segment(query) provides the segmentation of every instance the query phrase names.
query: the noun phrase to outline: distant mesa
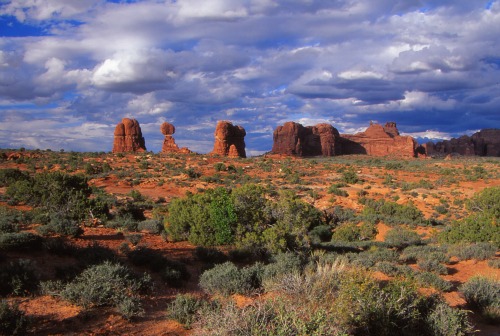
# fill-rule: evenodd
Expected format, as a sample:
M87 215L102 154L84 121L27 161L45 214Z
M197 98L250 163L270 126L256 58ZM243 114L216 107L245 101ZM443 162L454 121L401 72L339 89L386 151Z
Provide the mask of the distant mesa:
M174 125L167 122L165 122L160 126L160 130L165 137L163 142L162 149L162 153L177 153L188 154L192 152L186 147L180 148L179 148L174 139L172 135L175 133L175 127Z
M228 121L218 121L214 135L215 139L213 151L210 153L213 154L231 157L235 158L236 157L246 158L245 145L244 138L246 134L245 130L242 126L234 125Z
M278 126L273 134L273 144L272 153L277 154L303 156L329 156L355 154L366 154L374 156L385 156L414 157L417 143L412 137L406 136L400 136L395 122L389 122L384 126L377 124L371 124L365 131L353 135L341 134L332 125L326 124L321 124L305 127L298 123L292 122L287 122L282 126Z
M121 122L117 124L114 132L113 153L128 152L142 152L146 151L145 142L140 126L137 120L127 118L123 118Z
M305 127L299 123L291 122L287 122L282 126L278 126L273 133L273 142L272 153L276 154L302 156L333 156L341 153L341 149L340 136L338 130L331 125L327 124L321 124Z
M392 122L388 122L383 126L379 124L371 124L365 131L353 135L341 134L342 142L342 154L365 154L373 156L416 157L416 149L418 145L415 139L410 136L401 136L397 128L396 123Z
M429 142L423 145L422 146L428 156L445 156L451 154L459 154L465 156L481 156L500 157L500 129L485 129L475 133L471 136L464 135L458 138L454 138L435 143Z

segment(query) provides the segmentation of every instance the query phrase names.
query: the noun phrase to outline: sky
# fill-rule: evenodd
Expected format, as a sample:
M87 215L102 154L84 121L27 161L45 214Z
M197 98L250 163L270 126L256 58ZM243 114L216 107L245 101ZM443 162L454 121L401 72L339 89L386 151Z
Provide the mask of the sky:
M83 151L111 151L114 127L124 116L139 120L148 150L160 152L163 139L159 126L166 121L174 124L176 144L207 154L213 147L215 126L218 120L228 120L245 128L247 155L258 155L271 150L273 129L287 121L295 121L307 126L323 122L331 124L342 133L355 133L364 130L371 122L395 121L402 134L414 136L421 142L470 135L482 128L500 128L500 0L150 0L138 1L70 0L0 0L0 148L17 148Z

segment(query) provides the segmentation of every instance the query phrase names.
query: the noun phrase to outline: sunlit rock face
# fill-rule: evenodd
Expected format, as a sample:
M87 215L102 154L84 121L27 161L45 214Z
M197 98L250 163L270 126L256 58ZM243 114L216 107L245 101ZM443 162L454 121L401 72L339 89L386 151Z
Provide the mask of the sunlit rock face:
M117 124L114 132L113 153L126 152L142 152L146 151L145 142L139 123L136 119L123 118L121 122Z
M228 121L219 121L217 124L216 129L214 134L215 138L214 147L211 153L212 154L231 157L238 157L245 158L246 156L244 137L245 137L246 133L245 129L241 126L235 125Z

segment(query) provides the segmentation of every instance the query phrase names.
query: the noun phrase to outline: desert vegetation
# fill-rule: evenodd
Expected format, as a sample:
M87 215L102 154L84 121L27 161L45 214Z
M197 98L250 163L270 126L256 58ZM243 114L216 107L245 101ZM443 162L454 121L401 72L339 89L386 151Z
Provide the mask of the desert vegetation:
M170 332L185 335L470 335L478 331L484 335L499 326L500 162L497 158L407 159L376 158L365 156L298 158L271 156L238 159L192 154L126 154L25 151L14 160L0 160L0 334L102 333L107 332L154 334Z

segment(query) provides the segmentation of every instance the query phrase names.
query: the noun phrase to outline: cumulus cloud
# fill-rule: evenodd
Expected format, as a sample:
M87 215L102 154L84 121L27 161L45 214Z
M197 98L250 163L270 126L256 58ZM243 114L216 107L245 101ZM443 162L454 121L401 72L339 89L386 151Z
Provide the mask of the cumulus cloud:
M16 19L20 28L27 24L41 28L35 36L16 37L0 36L0 94L3 130L0 146L50 147L36 136L26 136L22 127L4 116L20 115L34 127L47 128L42 137L68 149L108 150L111 146L112 136L103 134L125 116L136 117L144 128L148 149L159 151L162 138L157 129L163 121L174 122L177 142L200 152L210 152L216 122L220 119L229 119L247 128L247 151L258 154L271 148L273 128L289 120L309 123L330 122L342 132L351 133L364 129L370 120L397 122L401 130L422 138L432 139L500 124L500 87L498 81L500 74L500 1L436 0L300 0L218 0L142 1L12 0L0 6L0 15ZM102 149L102 138L111 143Z

